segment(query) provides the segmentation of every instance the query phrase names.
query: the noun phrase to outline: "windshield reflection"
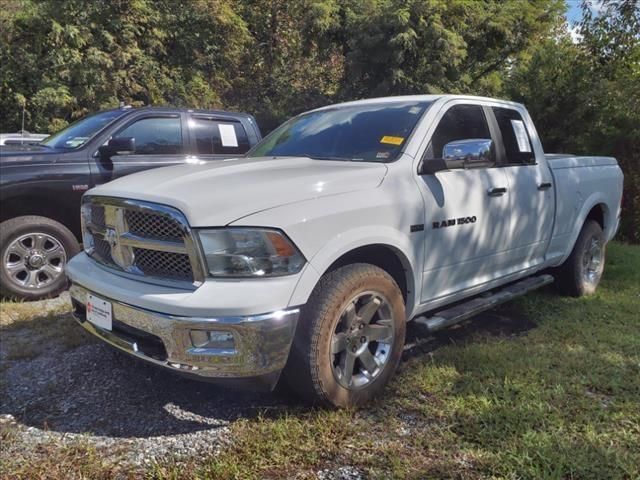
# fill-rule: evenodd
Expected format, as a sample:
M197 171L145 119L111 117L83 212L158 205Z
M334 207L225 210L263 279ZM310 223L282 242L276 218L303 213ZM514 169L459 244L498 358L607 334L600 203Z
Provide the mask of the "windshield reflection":
M41 142L42 145L58 149L74 149L83 145L104 127L125 113L125 110L112 110L91 115L78 120L59 132L47 138Z
M415 127L418 121L430 105L430 102L400 101L394 102L341 106L303 114L285 123L268 136L248 154L249 157L268 156L302 156L317 159L353 161L364 161L387 162L396 159Z

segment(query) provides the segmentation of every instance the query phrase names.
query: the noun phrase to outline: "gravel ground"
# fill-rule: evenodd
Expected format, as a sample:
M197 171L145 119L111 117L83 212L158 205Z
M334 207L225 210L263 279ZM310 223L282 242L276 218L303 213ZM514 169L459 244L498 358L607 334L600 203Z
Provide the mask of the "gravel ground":
M42 353L34 358L7 361L6 348L17 336L33 334L28 328L2 331L0 346L1 374L0 423L13 425L21 441L15 443L29 445L54 441L66 444L87 441L102 451L111 452L114 461L138 465L169 456L180 458L202 453L214 453L227 439L229 421L242 417L250 417L264 411L287 408L287 401L273 394L241 392L183 378L166 371L143 364L93 340L88 333L86 344L66 351L62 337L42 346ZM60 300L41 302L43 313L58 307ZM63 314L72 323L71 315Z
M157 460L169 458L185 458L200 454L213 454L230 440L228 427L235 419L252 417L260 413L289 409L296 401L267 393L240 392L183 378L169 372L140 363L96 341L85 332L86 340L69 347L63 340L79 326L69 325L48 338L32 358L9 359L6 347L23 335L39 335L31 323L39 321L37 317L23 327L4 329L0 340L0 424L10 425L14 435L11 448L35 452L39 444L73 445L79 442L87 442L98 450L105 461L132 467L143 466ZM514 313L499 313L484 314L459 331L455 328L433 337L423 338L413 329L409 329L405 357L428 354L444 343L464 341L472 336L475 328L498 335L516 335L534 326L527 319L514 323ZM69 313L57 313L67 298L28 304L40 315L55 315L63 325L74 322ZM319 479L362 479L361 472L349 466L338 467L317 472ZM11 317L11 312L4 308L2 315Z

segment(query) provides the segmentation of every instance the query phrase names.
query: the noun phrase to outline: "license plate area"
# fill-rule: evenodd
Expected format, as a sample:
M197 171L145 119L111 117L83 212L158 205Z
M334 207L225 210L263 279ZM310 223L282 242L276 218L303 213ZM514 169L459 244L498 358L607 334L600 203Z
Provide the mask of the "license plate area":
M88 294L86 308L86 317L89 322L100 328L111 331L113 327L112 310L112 303L105 300L92 294Z

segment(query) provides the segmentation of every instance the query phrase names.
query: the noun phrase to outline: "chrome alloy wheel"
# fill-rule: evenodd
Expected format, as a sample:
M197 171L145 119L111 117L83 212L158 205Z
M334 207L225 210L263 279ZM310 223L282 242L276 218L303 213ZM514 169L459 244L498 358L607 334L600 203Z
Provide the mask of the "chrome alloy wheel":
M601 265L603 261L604 252L602 242L596 238L592 238L587 249L585 251L583 258L583 270L584 278L587 283L593 284L598 282L601 271Z
M381 373L389 360L395 334L392 309L387 299L377 292L368 291L359 294L351 300L343 310L332 336L331 343L332 368L334 376L339 384L348 389L357 389L365 387Z
M10 281L21 288L38 289L50 284L64 274L64 266L67 260L65 250L59 240L49 234L41 233L30 233L21 236L12 241L5 251L2 265Z

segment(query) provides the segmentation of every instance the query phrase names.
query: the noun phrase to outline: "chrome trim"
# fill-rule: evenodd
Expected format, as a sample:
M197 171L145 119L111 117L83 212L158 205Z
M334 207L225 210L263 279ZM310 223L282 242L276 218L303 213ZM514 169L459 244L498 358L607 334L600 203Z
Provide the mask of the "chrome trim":
M187 249L183 243L165 241L161 240L149 239L135 235L131 233L125 233L120 235L120 244L126 246L138 248L149 249L157 251L176 253L187 254L189 253Z
M122 323L158 337L163 343L167 353L167 361L162 361L144 354L137 345L119 335L117 331L109 331L91 324L81 312L74 308L74 316L83 328L109 344L150 363L171 369L205 378L232 378L255 377L278 373L285 367L300 312L297 308L249 316L205 317L186 317L169 315L129 305L91 291L74 282L70 290L72 299L85 307L89 293L111 302L113 318ZM209 349L206 353L192 345L190 330L218 330L232 333L235 341L235 349Z
M99 196L84 196L82 205L91 204L104 208L105 226L95 225L90 218L85 218L85 211L83 207L82 222L82 232L110 243L112 256L115 266L103 261L94 254L94 250L90 245L85 246L87 253L95 260L103 266L114 272L130 275L134 278L152 283L195 288L199 287L204 281L207 275L207 270L198 240L191 229L185 216L175 208L168 206L151 202L113 197ZM133 254L133 248L138 248L163 252L182 254L188 255L192 273L193 282L143 274L135 265L135 258ZM127 224L125 210L141 212L168 217L181 226L183 243L142 237L130 232Z
M145 275L141 273L129 273L101 262L92 256L91 259L95 261L97 266L109 273L115 275L131 280L161 286L175 288L187 291L192 291L198 288L202 283L191 282L148 275Z
M93 234L97 234L101 236L102 237L106 236L107 228L103 226L100 226L90 222L89 222L85 224L85 227L89 229Z

